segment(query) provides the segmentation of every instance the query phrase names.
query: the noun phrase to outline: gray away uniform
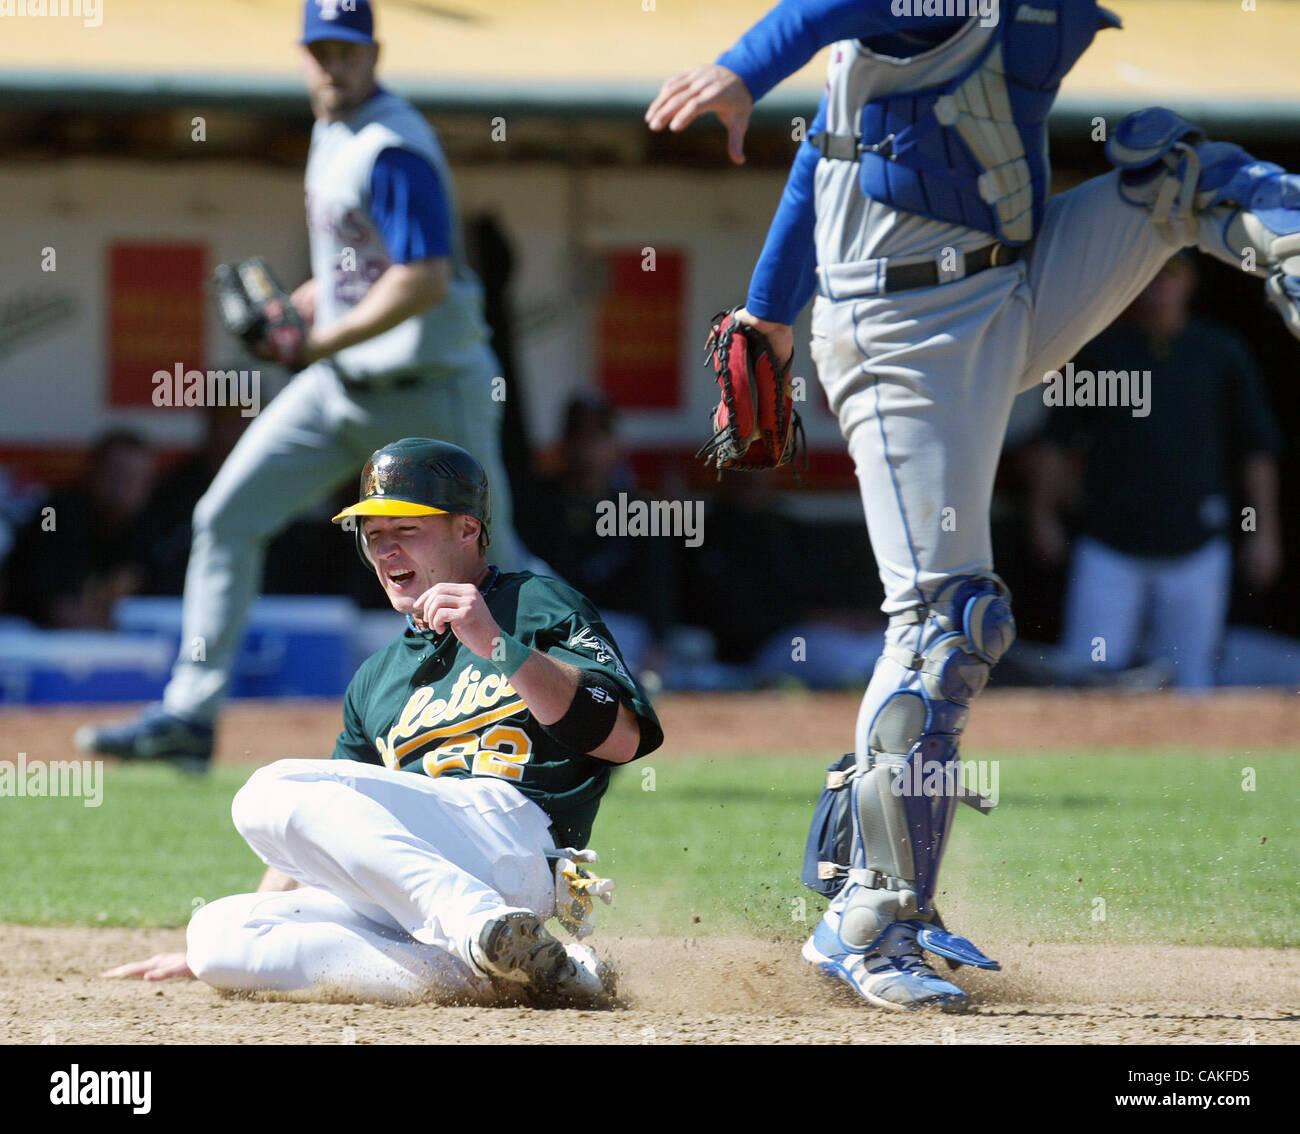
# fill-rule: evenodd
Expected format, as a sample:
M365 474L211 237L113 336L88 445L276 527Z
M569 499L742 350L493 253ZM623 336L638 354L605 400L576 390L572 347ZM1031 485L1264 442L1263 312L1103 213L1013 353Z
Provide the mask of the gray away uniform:
M485 466L492 489L492 560L507 572L522 566L512 523L509 489L500 454L501 402L493 398L493 379L500 374L483 317L480 285L464 262L449 169L432 128L407 101L381 90L344 122L316 122L307 166L306 185L313 275L317 281L316 322L326 327L356 305L392 261L369 212L370 178L375 159L385 149L398 146L428 159L439 176L449 199L453 234L452 282L442 303L299 373L245 432L195 509L192 550L186 579L181 650L163 700L167 712L201 722L213 720L226 694L249 607L259 589L265 544L290 521L353 476L372 452L395 439L416 433L452 442L470 451Z

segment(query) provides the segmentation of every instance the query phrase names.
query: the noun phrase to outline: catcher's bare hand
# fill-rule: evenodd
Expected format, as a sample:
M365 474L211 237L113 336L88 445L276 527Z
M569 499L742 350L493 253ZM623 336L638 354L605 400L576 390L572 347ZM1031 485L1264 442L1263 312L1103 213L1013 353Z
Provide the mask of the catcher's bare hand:
M736 310L734 317L738 321L754 327L766 337L778 361L784 366L793 356L793 331L792 326L763 320L754 316L743 307Z
M491 656L494 644L501 636L501 628L494 618L477 586L470 583L453 583L443 582L435 585L416 599L417 618L436 634L441 634L448 628L475 654L486 659Z
M98 974L103 979L138 978L147 981L155 981L173 978L193 978L194 974L189 968L184 951L158 954L146 960L128 963Z
M729 158L736 164L744 164L743 144L753 107L753 100L743 80L731 70L718 64L708 64L682 71L666 80L644 116L651 130L660 131L666 126L672 133L680 132L701 115L711 112L717 115L727 130Z

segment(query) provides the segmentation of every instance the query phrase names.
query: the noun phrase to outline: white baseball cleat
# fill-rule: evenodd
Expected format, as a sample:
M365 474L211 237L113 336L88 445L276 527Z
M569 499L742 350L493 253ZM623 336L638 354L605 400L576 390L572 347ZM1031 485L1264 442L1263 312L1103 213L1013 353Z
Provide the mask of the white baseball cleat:
M574 1007L605 1008L613 1007L616 1001L617 984L615 971L610 963L599 958L589 946L578 943L571 943L564 948L574 968L563 983L560 994L562 1001Z
M614 1005L615 981L612 967L598 959L588 946L577 944L564 946L547 931L539 917L529 911L514 911L489 920L470 944L470 954L475 964L490 977L524 987L538 1007L608 1008Z
M875 1006L893 1010L937 1009L951 1013L969 1010L970 998L963 990L939 976L923 959L916 937L916 927L906 922L896 922L883 933L869 953L853 953L842 942L836 930L824 917L802 949L802 957L826 974L846 983L864 999Z

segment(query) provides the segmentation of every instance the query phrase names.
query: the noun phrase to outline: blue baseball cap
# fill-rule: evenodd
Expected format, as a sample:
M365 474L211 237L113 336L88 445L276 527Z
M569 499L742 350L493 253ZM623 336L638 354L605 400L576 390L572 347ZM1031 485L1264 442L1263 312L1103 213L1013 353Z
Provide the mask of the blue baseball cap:
M321 41L332 40L366 44L374 43L373 32L373 14L369 0L306 0L304 7L303 33L299 42L304 45Z

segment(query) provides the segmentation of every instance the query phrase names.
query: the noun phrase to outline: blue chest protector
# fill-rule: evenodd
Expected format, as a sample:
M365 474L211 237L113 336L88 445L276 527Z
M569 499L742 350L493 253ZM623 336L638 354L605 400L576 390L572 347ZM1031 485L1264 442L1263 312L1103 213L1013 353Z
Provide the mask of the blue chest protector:
M1101 27L1117 27L1119 20L1092 0L1002 0L999 23L984 49L970 65L941 85L885 96L866 103L860 114L860 185L865 195L901 210L983 231L1014 247L1030 240L1041 222L1049 180L1046 121L1061 82Z

